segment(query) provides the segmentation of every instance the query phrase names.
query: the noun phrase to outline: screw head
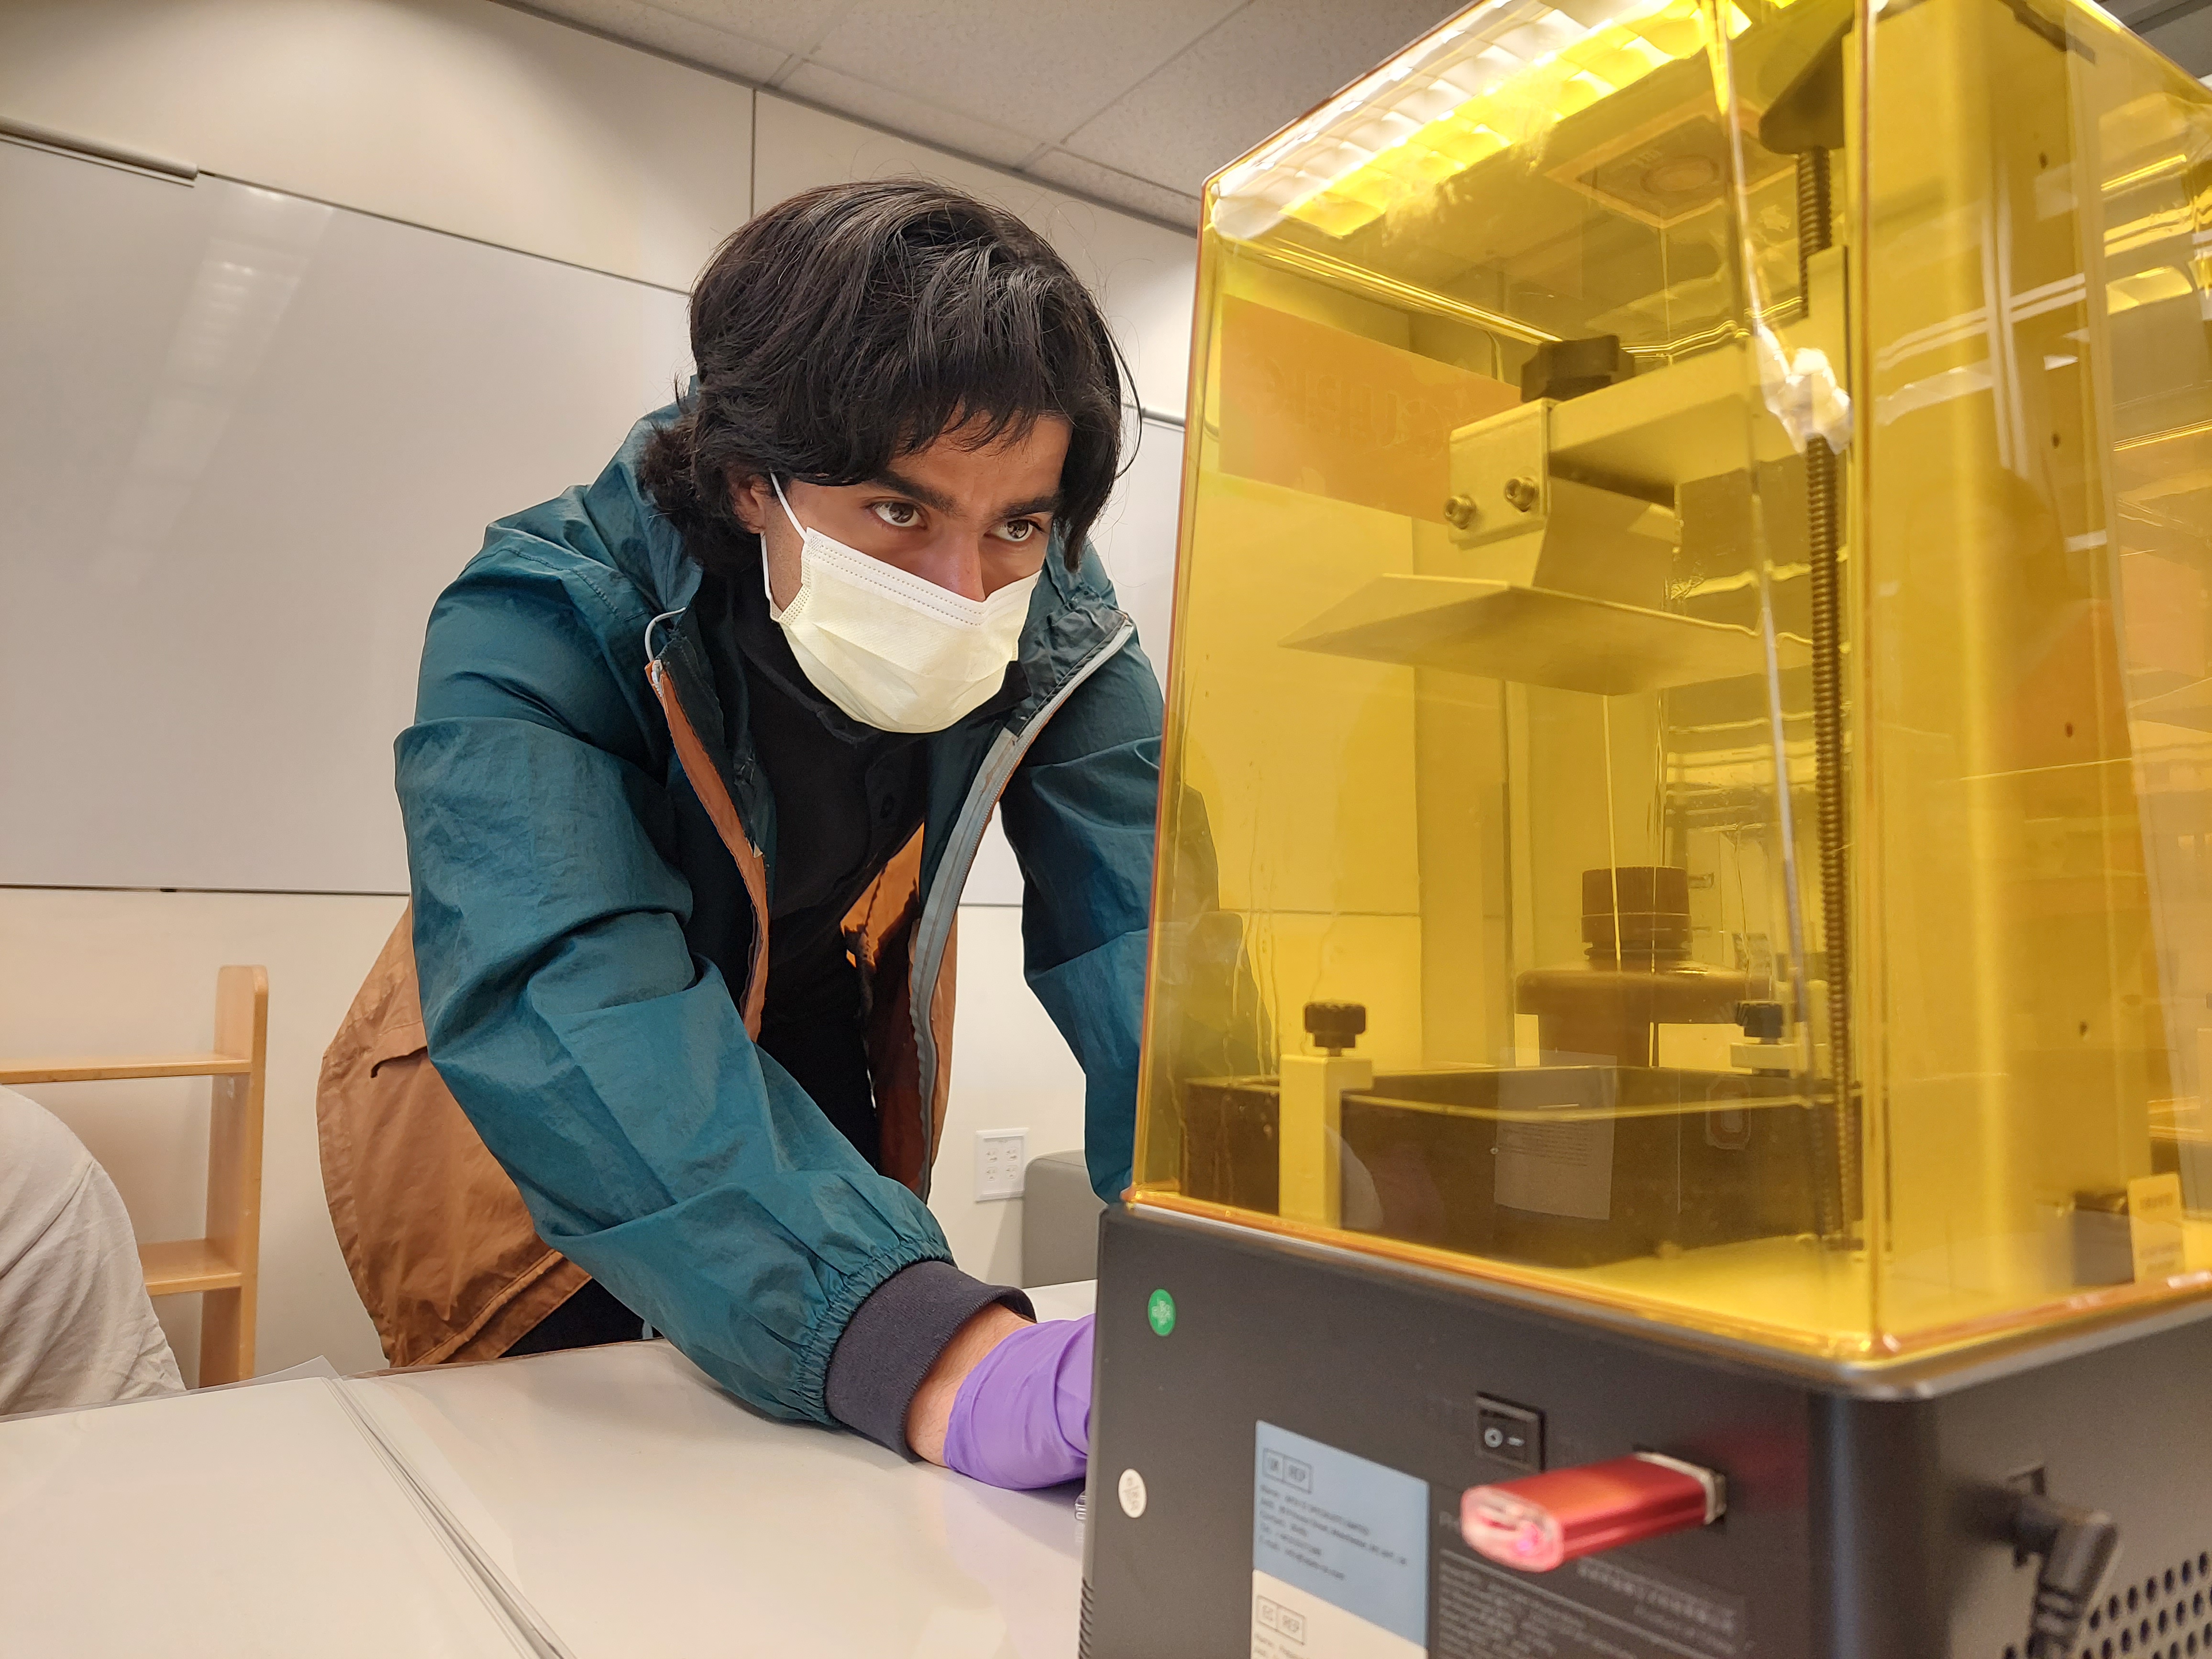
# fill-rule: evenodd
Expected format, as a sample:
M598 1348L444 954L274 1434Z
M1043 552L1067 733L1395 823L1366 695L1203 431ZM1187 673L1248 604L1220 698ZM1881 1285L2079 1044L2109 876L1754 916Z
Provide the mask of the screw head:
M1471 528L1480 516L1476 503L1471 496L1464 494L1455 494L1448 499L1443 508L1443 517L1452 527L1463 531Z
M1510 506L1524 514L1532 511L1540 499L1540 490L1536 480L1525 477L1516 477L1507 481L1503 489L1504 496Z

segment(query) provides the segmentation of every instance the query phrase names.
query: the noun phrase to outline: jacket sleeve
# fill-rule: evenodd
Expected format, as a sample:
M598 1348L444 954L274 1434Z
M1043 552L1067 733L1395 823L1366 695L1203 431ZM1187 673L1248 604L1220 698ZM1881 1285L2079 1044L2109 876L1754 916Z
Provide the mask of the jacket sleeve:
M1024 936L1026 979L1081 1064L1085 1074L1085 1159L1094 1191L1110 1203L1130 1184L1159 773L1162 696L1152 670L1133 637L1074 691L1038 737L1000 800L1003 826L1024 874ZM1100 572L1094 579L1112 602Z
M428 635L416 723L398 740L398 776L415 900L416 951L431 1060L491 1151L516 1181L542 1237L582 1265L726 1388L766 1413L826 1422L825 1377L833 1349L858 1306L884 1281L915 1263L950 1258L936 1222L908 1191L870 1169L785 1071L750 1042L717 969L687 948L690 890L674 861L674 788L684 787L646 699L641 642L625 659L607 642L639 638L613 573L533 557L526 544L483 555L435 606Z

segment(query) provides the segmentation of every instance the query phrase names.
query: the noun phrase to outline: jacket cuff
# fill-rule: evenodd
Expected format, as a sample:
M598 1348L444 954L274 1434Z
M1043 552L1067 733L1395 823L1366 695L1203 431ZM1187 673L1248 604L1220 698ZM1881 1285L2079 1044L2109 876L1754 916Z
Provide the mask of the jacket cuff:
M927 1372L961 1328L976 1313L996 1303L1032 1319L1035 1310L1020 1290L983 1284L943 1261L931 1259L906 1267L883 1282L857 1308L831 1352L823 1395L830 1417L852 1430L903 1455L913 1456L903 1431L908 1408Z

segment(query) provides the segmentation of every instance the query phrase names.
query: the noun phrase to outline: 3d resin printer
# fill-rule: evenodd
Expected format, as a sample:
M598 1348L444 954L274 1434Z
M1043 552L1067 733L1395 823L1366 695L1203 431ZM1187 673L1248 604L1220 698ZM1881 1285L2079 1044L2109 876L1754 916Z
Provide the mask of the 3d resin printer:
M1090 1659L1540 1657L2185 1659L2212 1642L2212 94L2089 5L2044 0L1492 0L1437 31L1214 179L1206 192L1135 1188L1105 1220L1085 1603Z

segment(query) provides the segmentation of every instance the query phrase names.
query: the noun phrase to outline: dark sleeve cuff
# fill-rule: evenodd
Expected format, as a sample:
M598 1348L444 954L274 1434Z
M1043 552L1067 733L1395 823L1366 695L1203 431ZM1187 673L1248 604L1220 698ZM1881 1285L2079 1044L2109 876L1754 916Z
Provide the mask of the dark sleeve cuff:
M927 1261L904 1268L880 1285L857 1309L833 1350L826 1376L825 1401L830 1415L847 1427L896 1452L912 1456L903 1431L907 1413L926 1375L963 1325L977 1312L997 1303L1033 1319L1034 1309L1022 1291L981 1283L943 1261Z

